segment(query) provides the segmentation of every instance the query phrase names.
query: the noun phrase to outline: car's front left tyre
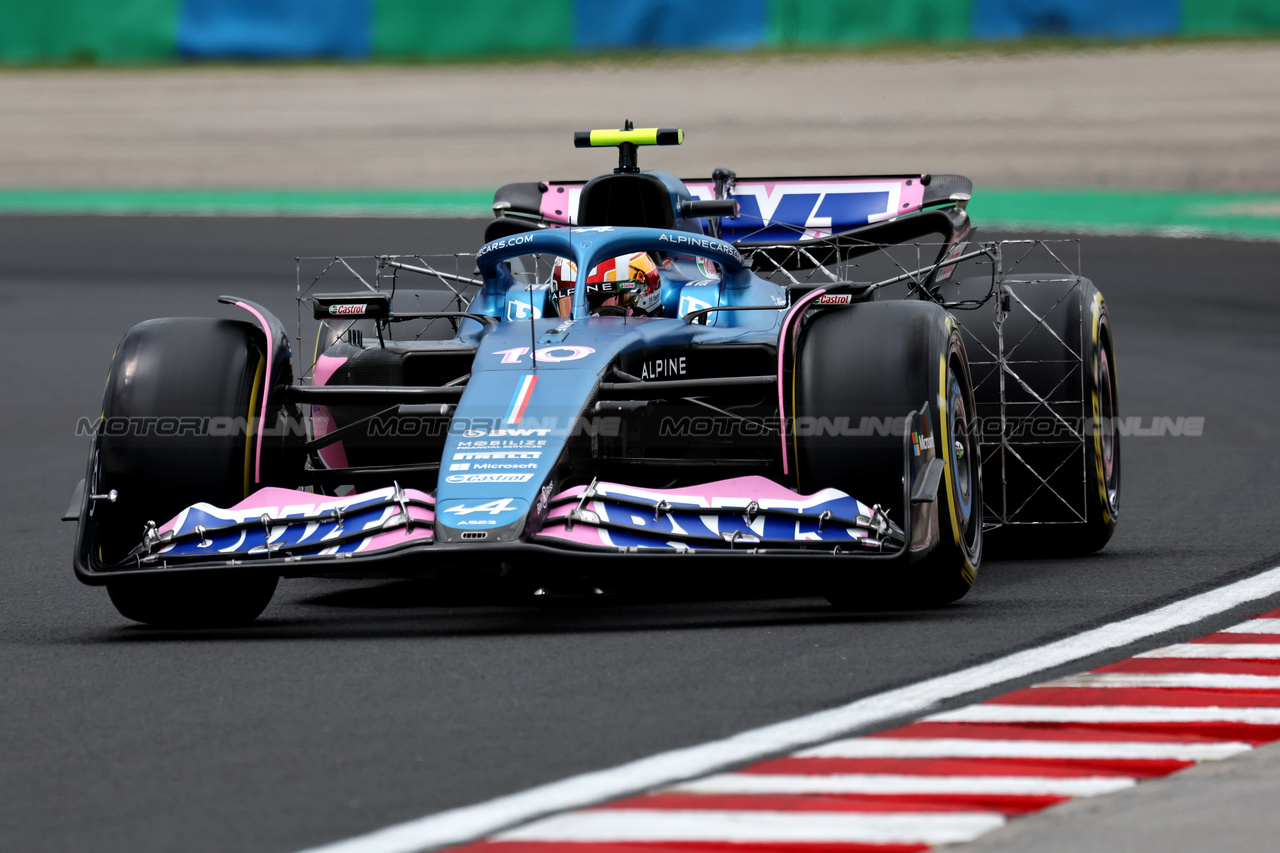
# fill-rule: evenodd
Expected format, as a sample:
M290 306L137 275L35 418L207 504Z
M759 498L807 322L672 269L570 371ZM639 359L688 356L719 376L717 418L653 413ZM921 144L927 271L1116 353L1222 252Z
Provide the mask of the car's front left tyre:
M857 428L852 436L820 431L794 439L799 490L808 493L822 487L836 487L867 504L878 504L904 529L904 437L901 431L875 430L927 405L937 456L944 464L936 505L938 538L925 555L905 565L873 567L866 563L832 575L824 594L838 608L939 606L962 598L975 583L983 548L982 484L971 378L958 326L943 308L931 302L907 300L868 303L825 310L808 321L801 334L793 377L796 423L844 423Z

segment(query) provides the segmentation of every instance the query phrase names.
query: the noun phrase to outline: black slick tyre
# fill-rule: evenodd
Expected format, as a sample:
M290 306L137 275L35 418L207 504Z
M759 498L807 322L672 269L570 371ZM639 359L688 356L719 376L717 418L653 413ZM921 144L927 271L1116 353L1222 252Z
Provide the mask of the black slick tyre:
M144 322L132 328L121 342L112 361L103 403L103 428L98 442L98 490L117 490L118 500L102 504L94 555L105 571L121 563L141 541L146 523L161 524L197 501L228 508L254 490L252 466L266 367L257 331L247 323L199 318L168 318ZM278 577L248 572L120 578L107 584L110 599L122 615L138 622L175 627L217 626L252 622L270 602ZM222 428L209 428L210 420Z
M946 311L932 302L888 300L825 310L808 321L801 335L793 374L796 426L793 444L800 492L809 493L824 487L837 487L867 504L880 504L894 521L905 528L903 467L904 437L901 430L876 429L927 405L938 456L945 466L936 506L938 541L926 555L909 563L877 567L862 563L831 575L824 595L838 608L938 606L960 599L975 582L983 550L982 487L971 380L958 327ZM832 424L847 424L852 435L821 427L825 418Z

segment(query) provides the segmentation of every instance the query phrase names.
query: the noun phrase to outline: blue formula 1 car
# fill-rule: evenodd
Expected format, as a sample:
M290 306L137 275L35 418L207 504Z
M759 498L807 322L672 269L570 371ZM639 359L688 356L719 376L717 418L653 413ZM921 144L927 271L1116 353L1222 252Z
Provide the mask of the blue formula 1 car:
M136 621L175 627L251 621L266 607L281 577L415 577L453 572L487 575L528 593L590 591L701 572L730 584L746 570L805 575L838 607L925 606L955 601L971 589L987 539L1080 552L1102 548L1117 522L1119 478L1114 352L1105 304L1091 283L1068 271L1031 275L1019 271L1039 241L1018 246L973 243L966 178L928 175L743 180L720 168L705 182L637 168L638 145L681 143L679 129L634 130L578 132L578 146L617 146L619 168L587 182L511 184L498 190L484 245L451 274L429 257L377 256L372 282L344 259L328 259L326 270L349 270L360 289L320 293L313 280L300 301L318 324L314 357L298 371L288 333L266 307L228 296L238 319L169 318L140 323L127 333L115 354L87 469L67 516L79 523L74 566L82 582L106 586L118 611ZM403 281L413 274L435 279L454 302L428 311ZM422 332L444 322L446 335Z

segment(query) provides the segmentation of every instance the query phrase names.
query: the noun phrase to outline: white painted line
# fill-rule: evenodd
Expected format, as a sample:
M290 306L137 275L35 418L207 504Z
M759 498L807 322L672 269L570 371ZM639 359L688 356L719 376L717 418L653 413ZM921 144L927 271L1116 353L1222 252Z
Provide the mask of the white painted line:
M1250 744L1238 742L1200 743L1040 740L1007 740L971 738L895 738L868 737L837 741L800 752L798 757L861 758L952 758L1135 759L1191 761L1220 760L1251 750Z
M930 716L924 719L935 722L1018 723L1180 723L1219 722L1264 725L1280 725L1280 707L1193 707L1124 705L1118 706L1087 705L1073 706L1041 705L1010 705L984 703Z
M1206 643L1189 643L1173 645L1134 656L1140 658L1177 658L1200 659L1280 659L1280 644L1228 644Z
M1280 634L1280 618L1269 618L1265 619L1255 619L1224 629L1222 633Z
M942 702L1161 634L1280 592L1280 567L1145 613L982 664L861 699L845 705L752 730L720 740L665 752L611 768L590 772L484 802L437 813L316 848L306 853L410 853L461 843L553 813L609 800L720 770L725 767L792 751L880 723L922 713Z
M550 817L497 836L495 840L550 842L689 842L862 843L941 844L967 842L1006 823L1001 814L984 812L934 813L866 813L670 810L626 810L589 810Z
M1186 672L1182 673L1101 673L1071 676L1044 683L1038 686L1051 687L1125 688L1132 687L1183 688L1244 690L1280 690L1280 676L1219 673Z
M1132 787L1137 780L1125 777L949 776L886 774L825 774L803 775L731 773L710 776L673 786L670 790L701 794L856 794L895 795L938 794L1089 797L1106 794Z

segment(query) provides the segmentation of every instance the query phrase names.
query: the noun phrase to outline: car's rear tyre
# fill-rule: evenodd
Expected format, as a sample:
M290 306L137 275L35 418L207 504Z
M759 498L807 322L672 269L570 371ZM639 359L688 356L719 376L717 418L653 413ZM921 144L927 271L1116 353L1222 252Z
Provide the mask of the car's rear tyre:
M800 338L793 375L797 424L837 423L844 417L851 429L868 435L832 435L833 430L814 429L794 439L799 490L808 493L824 487L840 488L865 503L881 505L894 521L905 528L903 466L904 434L877 428L928 404L936 451L945 466L937 503L939 541L925 557L907 565L878 568L860 564L831 577L824 594L833 605L843 608L938 606L960 599L971 589L976 577L983 549L981 467L975 464L978 443L971 384L964 347L953 319L936 304L918 301L893 301L826 310L809 321Z
M1010 522L989 533L990 553L1004 556L1085 555L1103 548L1116 530L1119 508L1121 472L1118 393L1114 341L1106 303L1092 281L1055 275L1022 274L1005 279L1012 293L1003 330L1005 355L1011 372L1004 377L1006 431L1012 450L1000 452L1000 374L994 363L1000 344L988 310L956 313L974 359L975 393L983 422L997 427L983 433L986 481L1001 484L1004 493L988 493L988 519ZM960 298L972 298L990 287L989 278L959 282ZM1067 431L1070 424L1080 438Z
M168 318L144 322L132 328L121 342L112 361L103 403L103 429L99 437L97 491L116 490L116 502L98 502L96 559L105 572L120 564L141 541L147 522L162 524L197 501L229 508L254 490L255 449L267 366L257 331L247 323L199 318ZM107 584L111 599L121 614L138 622L176 627L240 624L256 618L270 601L279 578L254 572L195 576L122 577Z

